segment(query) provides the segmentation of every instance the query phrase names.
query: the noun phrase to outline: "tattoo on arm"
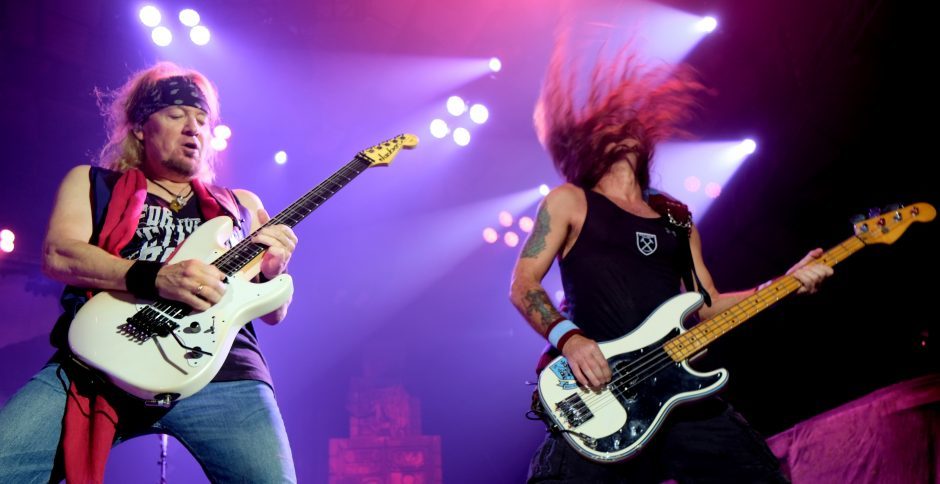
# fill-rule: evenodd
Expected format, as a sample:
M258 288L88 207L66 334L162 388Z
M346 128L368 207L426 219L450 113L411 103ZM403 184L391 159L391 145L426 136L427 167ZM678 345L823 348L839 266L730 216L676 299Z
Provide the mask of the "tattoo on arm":
M532 289L527 292L525 296L526 303L525 308L526 316L533 322L538 324L543 334L547 331L549 325L561 316L559 312L554 307L545 291L541 289Z
M546 248L546 237L550 231L550 217L544 204L539 210L537 214L537 218L534 229L527 241L522 252L521 257L526 258L535 258Z

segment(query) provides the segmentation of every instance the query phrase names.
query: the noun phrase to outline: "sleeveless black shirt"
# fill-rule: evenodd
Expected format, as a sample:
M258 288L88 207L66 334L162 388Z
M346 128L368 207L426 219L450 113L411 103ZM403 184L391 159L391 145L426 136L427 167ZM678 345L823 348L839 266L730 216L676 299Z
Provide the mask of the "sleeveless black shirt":
M624 336L642 323L648 315L667 299L680 293L681 277L689 268L687 232L673 224L665 217L649 218L640 217L622 209L602 194L586 189L587 214L581 231L573 247L559 264L570 319L584 332L585 336L600 342Z

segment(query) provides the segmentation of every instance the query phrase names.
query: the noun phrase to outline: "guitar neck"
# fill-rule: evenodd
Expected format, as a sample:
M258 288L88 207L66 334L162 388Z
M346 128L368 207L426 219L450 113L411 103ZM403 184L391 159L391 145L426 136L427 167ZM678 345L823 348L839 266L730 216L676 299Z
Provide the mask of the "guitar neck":
M802 284L795 278L788 275L778 279L771 284L724 311L665 343L664 350L676 362L682 361L699 352L714 341L751 318L799 289ZM851 237L823 254L816 262L832 267L864 247L865 243L857 237Z
M370 166L371 161L358 153L353 159L325 180L283 210L262 226L262 228L273 225L283 224L291 227L295 226ZM266 250L266 246L253 243L250 236L240 242L212 263L227 275L232 275L238 272L258 257Z

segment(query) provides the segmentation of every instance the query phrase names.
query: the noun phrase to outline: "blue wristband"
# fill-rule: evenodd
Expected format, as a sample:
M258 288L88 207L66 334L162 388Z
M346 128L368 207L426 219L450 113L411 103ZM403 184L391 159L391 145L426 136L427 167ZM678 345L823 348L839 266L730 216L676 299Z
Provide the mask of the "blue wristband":
M565 319L554 325L554 326L550 331L547 338L551 345L557 348L560 340L568 333L579 329L573 322L567 319Z

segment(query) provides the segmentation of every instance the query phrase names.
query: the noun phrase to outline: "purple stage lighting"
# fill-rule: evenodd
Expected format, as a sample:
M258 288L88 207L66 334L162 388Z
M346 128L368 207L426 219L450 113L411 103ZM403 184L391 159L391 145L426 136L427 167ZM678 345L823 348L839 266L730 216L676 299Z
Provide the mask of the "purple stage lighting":
M463 99L458 96L452 96L448 98L446 105L448 112L454 116L459 116L463 114L467 110L467 106Z
M718 183L710 182L705 187L704 193L710 198L714 199L719 196L721 191L721 187Z
M717 21L714 17L708 16L703 18L696 23L696 29L700 32L706 33L710 33L714 31L717 27Z
M232 133L231 129L227 125L219 124L214 128L213 133L215 137L225 139L227 140L231 137Z
M539 191L540 195L545 196L549 195L550 190L549 186L545 184L543 184L539 186Z
M277 164L282 165L286 163L287 161L287 154L285 151L281 150L282 151L279 151L275 154L274 159Z
M434 119L430 124L430 131L432 135L436 138L441 139L445 137L450 131L450 130L445 121L440 119Z
M499 212L498 216L498 220L500 224L504 227L510 227L513 223L513 215L509 212L504 210L504 211Z
M139 12L139 19L145 26L150 27L155 27L160 24L161 18L161 14L157 8L150 5L148 5L141 8Z
M14 243L15 235L10 229L4 229L0 231L0 249L4 252L11 253L14 249Z
M224 151L227 147L228 143L226 139L217 137L210 139L210 146L217 151Z
M201 25L197 25L191 29L190 33L190 37L193 42L198 45L205 45L209 42L210 38L210 32L207 27Z
M182 24L188 27L194 27L199 24L200 20L200 16L195 10L191 9L184 9L179 12L179 19Z
M684 179L683 185L686 190L690 192L697 192L701 187L701 180L697 177L693 176L689 176Z
M515 247L518 245L520 238L515 232L509 231L504 234L504 241L507 246L511 247Z
M534 223L533 219L527 216L522 216L519 220L518 224L521 231L525 233L530 233L534 227Z
M154 28L151 35L154 43L159 46L164 47L169 45L172 41L172 34L168 28L164 26L159 26Z
M490 227L488 227L483 230L483 237L486 242L492 244L498 241L499 237L497 231Z
M488 109L484 105L480 104L475 104L470 107L469 114L472 121L478 124L482 124L486 122L488 118L489 114Z
M491 71L495 73L500 71L502 66L501 63L500 59L494 57L489 60L489 64L488 64Z
M456 128L453 132L453 137L456 144L460 146L465 146L469 144L470 140L470 135L469 131L462 127Z
M751 139L745 139L741 144L741 148L744 154L747 155L753 154L756 151L757 145L755 141Z

